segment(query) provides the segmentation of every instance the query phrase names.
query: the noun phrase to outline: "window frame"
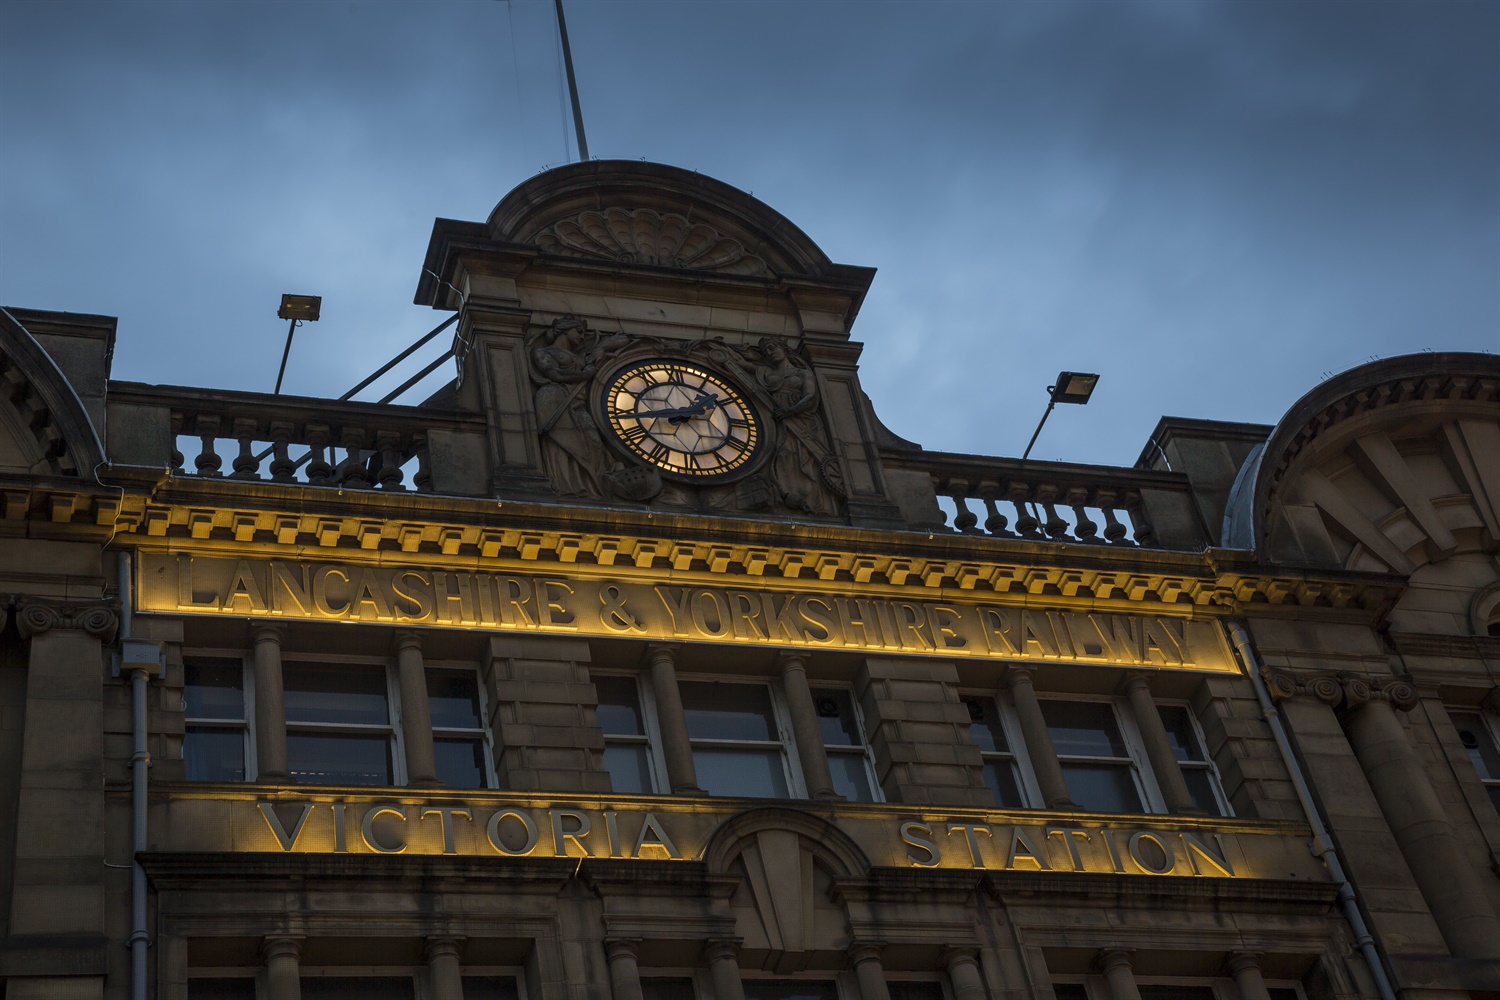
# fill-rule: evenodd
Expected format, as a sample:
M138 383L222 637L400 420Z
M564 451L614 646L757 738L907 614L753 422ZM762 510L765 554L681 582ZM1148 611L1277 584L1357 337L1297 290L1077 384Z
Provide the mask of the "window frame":
M1449 722L1457 734L1461 729L1453 716L1455 712L1474 715L1478 718L1480 727L1490 741L1491 750L1500 758L1500 717L1482 705L1456 705L1444 703L1443 708ZM1469 763L1471 772L1498 814L1500 814L1500 775L1486 778L1474 764L1471 752L1463 745L1461 733L1458 749L1463 759Z
M778 746L789 799L807 799L808 795L803 778L794 736L790 724L790 716L780 685L770 678L749 676L726 679L723 675L679 674L677 678L679 697L683 683L714 683L730 685L751 685L764 686L768 691L774 727L780 742L766 741L724 740L688 736L689 747L694 756L695 772L697 768L697 751L699 747L733 750L737 749L762 750ZM708 793L709 797L728 798L768 798L760 796L718 796ZM684 726L686 727L686 706L684 706Z
M478 728L469 729L431 725L431 736L435 746L441 736L480 737L484 751L485 784L476 790L499 790L498 773L495 762L494 732L491 726L487 692L480 667L469 661L444 661L424 661L424 686L433 671L469 672L474 676L477 694ZM401 733L403 741L400 746L404 760L405 718L401 711L398 682L397 686L397 726ZM397 671L388 669L388 677ZM431 693L428 687L428 696L430 701ZM432 716L429 707L429 721Z
M1224 791L1217 764L1209 750L1205 734L1195 711L1189 702L1175 699L1156 700L1158 712L1162 706L1182 709L1187 719L1194 739L1203 757L1202 761L1176 761L1180 770L1202 770L1207 772L1211 790L1220 810L1217 818L1234 818L1233 807Z
M858 757L862 760L866 777L872 796L868 804L885 803L883 791L878 780L873 753L859 700L854 695L852 684L836 683L810 682L809 687L816 716L818 691L839 692L847 696L859 742L855 744L822 744L827 757ZM863 802L867 801L849 799L853 802Z
M213 660L236 661L240 664L243 718L237 725L243 732L244 776L242 783L249 784L257 781L259 774L255 732L256 707L253 657L242 649L222 649L209 647L193 648L180 651L179 660L183 668L183 686L181 694L181 709L183 714L184 734L181 756L184 763L184 781L200 782L187 776L187 728L193 726L204 728L228 729L237 727L235 723L221 719L194 719L187 716L187 684L186 669L190 660Z
M627 679L634 683L641 713L643 734L611 734L600 727L606 747L612 742L626 745L647 746L648 773L651 780L652 790L642 793L621 792L616 794L650 794L657 795L670 794L670 790L665 761L662 749L655 699L651 687L639 671L590 670L590 683L596 678ZM596 697L596 724L598 702ZM605 773L610 773L606 766Z
M1144 750L1144 744L1133 714L1125 700L1117 696L1037 691L1037 697L1044 707L1047 702L1101 703L1109 706L1119 730L1126 754L1124 758L1056 754L1059 765L1063 768L1065 780L1067 763L1100 764L1120 767L1123 761L1129 761L1131 776L1140 801L1143 814L1164 814L1167 810L1159 787Z
M290 744L294 732L307 733L354 734L385 732L390 740L391 770L391 784L363 786L372 788L409 787L409 779L406 768L406 751L399 683L395 661L391 658L374 658L366 656L339 654L312 654L283 650L281 655L283 704L286 700L286 675L288 666L307 665L363 666L372 668L379 665L383 672L387 703L387 723L383 726L373 724L294 722L284 716L283 720L288 748L288 771L293 784L303 784L295 779Z
M979 749L985 766L997 761L1009 761L1023 800L1022 809L1036 809L1045 807L1018 718L1008 696L994 691L960 691L960 700L967 710L967 702L971 700L985 702L993 706L1009 751L1004 753ZM997 803L994 808L1005 809L1012 808Z

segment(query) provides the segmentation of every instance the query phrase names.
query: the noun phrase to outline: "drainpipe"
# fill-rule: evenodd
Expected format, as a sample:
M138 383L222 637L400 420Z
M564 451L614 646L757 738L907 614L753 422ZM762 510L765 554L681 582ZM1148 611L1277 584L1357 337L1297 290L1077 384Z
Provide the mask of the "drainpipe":
M1228 621L1232 640L1244 664L1261 707L1263 717L1270 726L1313 834L1312 852L1324 862L1338 889L1338 896L1345 918L1354 932L1356 940L1382 1000L1396 1000L1396 996L1365 920L1356 894L1344 871L1338 853L1315 805L1308 784L1294 753L1279 712L1270 697L1261 674L1262 666L1247 630L1240 622Z
M128 941L131 949L132 982L131 1000L147 1000L149 931L148 926L146 873L139 859L148 846L147 836L148 774L149 764L147 714L147 687L149 679L160 674L162 666L161 643L131 639L131 579L129 554L121 552L117 556L118 588L121 610L121 670L131 678L133 717L132 794L132 928Z

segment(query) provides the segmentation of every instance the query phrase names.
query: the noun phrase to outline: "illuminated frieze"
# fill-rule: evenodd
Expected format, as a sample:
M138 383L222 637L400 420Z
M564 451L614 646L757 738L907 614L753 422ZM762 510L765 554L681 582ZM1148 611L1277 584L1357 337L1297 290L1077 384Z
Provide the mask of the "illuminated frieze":
M420 567L272 560L253 560L143 553L139 561L138 604L141 611L449 627L476 627L504 631L842 649L896 654L1068 661L1215 671L1236 670L1221 631L1213 621L1162 615L1149 616L1041 609L926 596L653 584L597 577L440 570Z

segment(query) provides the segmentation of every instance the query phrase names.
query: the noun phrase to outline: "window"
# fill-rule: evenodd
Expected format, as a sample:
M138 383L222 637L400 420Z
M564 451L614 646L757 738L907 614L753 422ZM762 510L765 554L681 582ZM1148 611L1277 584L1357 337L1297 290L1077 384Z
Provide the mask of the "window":
M415 984L411 976L303 976L300 980L300 993L302 1000L415 1000Z
M1143 811L1143 796L1138 780L1136 761L1129 750L1114 705L1106 701L1074 701L1042 700L1041 708L1072 799L1083 809L1102 812L1134 813Z
M934 981L910 980L896 980L886 982L890 1000L944 1000L944 993L941 983Z
M984 780L994 796L996 804L1002 808L1025 808L1027 804L1019 763L1008 739L1002 719L1000 707L995 699L986 697L971 697L963 699L970 718L969 736L971 740L980 751L983 759Z
M467 789L494 787L489 731L485 721L477 673L471 669L429 668L426 672L429 707L433 731L436 777L448 788Z
M183 747L186 781L241 782L254 774L250 759L243 663L238 659L216 658L194 658L184 662L183 708L185 725Z
M605 738L604 764L611 777L611 787L614 792L650 794L658 791L651 746L637 680L629 676L593 676L598 699L596 716Z
M256 1000L256 983L254 978L247 975L242 977L224 977L218 976L189 978L187 982L187 1000Z
M1158 705L1158 710L1182 774L1195 805L1209 815L1226 816L1229 811L1220 791L1212 763L1208 758L1194 720L1186 707L1179 705Z
M316 784L387 786L404 782L404 775L398 773L401 757L396 750L386 669L380 665L300 662L282 664L286 712L288 769L296 782Z
M875 782L866 744L851 695L846 689L811 689L811 695L817 714L835 791L850 801L873 802L878 800L878 786Z
M743 981L743 989L746 1000L838 1000L838 990L835 982L823 980L760 980L752 979Z
M518 980L515 976L489 975L464 975L462 979L462 989L464 1000L521 1000L521 992Z
M684 681L678 684L699 785L711 795L788 798L792 787L785 754L786 739L773 704L771 689L766 684Z
M1483 713L1469 710L1449 710L1449 716L1458 732L1460 740L1470 759L1495 808L1500 812L1500 744L1491 720Z
M696 996L692 979L687 977L643 977L640 981L643 1000L695 1000Z

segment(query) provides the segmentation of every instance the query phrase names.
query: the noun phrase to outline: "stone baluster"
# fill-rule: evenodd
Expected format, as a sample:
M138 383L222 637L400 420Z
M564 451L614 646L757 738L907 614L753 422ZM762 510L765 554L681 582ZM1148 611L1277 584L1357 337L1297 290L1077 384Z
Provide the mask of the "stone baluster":
M955 1000L989 1000L989 993L985 985L978 963L977 948L951 947L944 952L944 959L953 995Z
M427 962L432 990L432 1000L463 1000L463 990L460 957L464 939L456 937L431 937L424 941L424 956Z
M403 477L402 468L401 435L395 431L379 431L375 438L376 447L382 462L377 474L378 488L391 491L400 491L404 489L402 482Z
M282 483L295 482L296 463L289 458L290 440L295 428L293 424L283 421L274 421L269 426L273 455L269 468L273 482Z
M364 429L353 427L344 427L340 436L340 446L345 449L346 455L338 467L339 481L346 488L360 489L368 488L369 484L362 455L364 439Z
M1024 483L1014 482L1009 485L1008 496L1017 513L1017 519L1015 523L1016 532L1020 537L1036 539L1042 537L1038 530L1039 522L1032 512L1029 505L1030 493L1029 487Z
M172 411L170 418L170 427L171 441L170 456L171 470L175 473L182 473L185 457L177 446L177 441L182 432L184 420L184 415L179 411Z
M954 524L955 529L960 532L972 532L978 522L977 515L968 507L968 498L969 482L959 479L949 481L949 493L954 502L956 513Z
M640 980L637 953L638 939L606 939L605 946L611 983L612 1000L643 1000L643 992Z
M233 434L238 443L238 453L232 463L233 472L229 478L244 479L258 479L259 460L254 451L254 438L258 427L256 419L240 417L232 421Z
M266 994L269 1000L300 1000L300 976L301 936L268 936L262 943L261 952L266 970Z
M985 484L981 489L981 495L987 515L984 524L985 530L995 536L1007 536L1011 534L1007 529L1007 517L999 511L996 502L996 487L992 484Z
M310 458L307 464L308 483L312 485L326 485L331 483L334 469L324 456L330 441L330 428L327 424L316 423L307 425L306 432Z
M1126 526L1119 521L1114 510L1118 503L1118 496L1113 490L1100 490L1097 494L1097 501L1102 512L1105 523L1103 534L1106 541L1111 544L1131 544L1126 540L1127 530Z
M1129 494L1126 499L1125 511L1131 523L1131 533L1137 546L1150 547L1154 540L1154 532L1141 506L1139 494Z
M705 948L705 956L709 965L715 1000L745 1000L737 957L739 946L738 941L720 941L709 941Z
M220 418L216 416L205 416L199 415L196 420L195 434L200 438L202 445L200 453L195 460L196 475L206 477L221 477L221 459L215 451L214 442L220 428Z
M1131 962L1132 951L1127 949L1110 949L1101 953L1100 960L1112 1000L1142 1000L1134 977Z
M431 492L431 475L430 458L426 433L413 433L412 444L419 463L413 477L413 484L417 492Z
M1069 526L1065 519L1061 518L1056 511L1056 505L1058 493L1057 487L1048 485L1040 487L1037 491L1037 500L1041 505L1046 515L1046 519L1043 529L1048 537L1053 540L1064 540L1069 532Z
M1079 487L1067 490L1066 501L1073 511L1075 516L1074 534L1078 541L1086 543L1098 543L1098 525L1093 522L1087 513L1088 489Z

